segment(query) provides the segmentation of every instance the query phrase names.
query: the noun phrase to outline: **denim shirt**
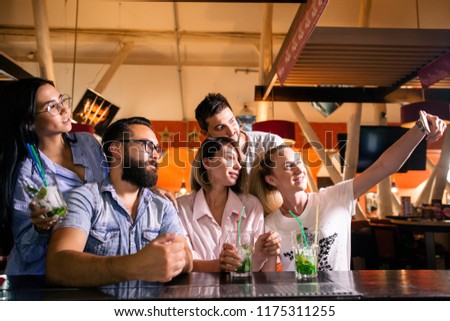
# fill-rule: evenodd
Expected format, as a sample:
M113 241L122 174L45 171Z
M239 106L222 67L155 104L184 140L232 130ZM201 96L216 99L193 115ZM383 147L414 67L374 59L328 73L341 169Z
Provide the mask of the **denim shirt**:
M67 198L68 208L68 214L55 226L54 230L67 227L81 229L88 237L84 252L105 256L126 255L136 253L158 236L167 233L176 233L180 235L184 235L178 215L176 210L171 202L156 194L147 188L142 188L139 194L139 201L136 217L134 221L127 211L125 206L110 183L106 178L102 184L93 183L85 185L70 192Z
M24 190L24 185L32 185L39 188L43 183L40 177L33 167L30 159L28 157L21 165L17 182L14 193L14 198L12 218L12 230L14 238L14 245L8 258L5 272L10 275L26 275L30 274L41 275L45 274L45 259L50 233L38 234L31 221L29 205L33 197ZM76 187L82 186L86 182L100 182L106 177L109 170L105 163L105 159L98 141L91 134L85 133L72 133L67 135L70 140L77 138L75 142L69 142L72 152L74 164L83 166L85 169L85 176L84 181L79 178L77 174L53 162L42 153L40 155L48 184L57 184L59 189L65 197L67 192Z

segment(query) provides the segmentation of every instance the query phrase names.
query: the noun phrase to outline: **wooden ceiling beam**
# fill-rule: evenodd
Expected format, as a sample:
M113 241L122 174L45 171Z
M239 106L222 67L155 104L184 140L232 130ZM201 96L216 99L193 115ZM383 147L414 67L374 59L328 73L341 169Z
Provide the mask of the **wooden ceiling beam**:
M78 42L101 42L99 43L117 42L119 38L122 42L128 42L133 41L138 44L147 42L158 43L173 43L173 30L150 30L128 29L78 28ZM220 43L260 45L260 33L254 32L221 32L180 30L180 41L183 43L194 42L203 43ZM28 41L35 41L35 31L33 27L27 26L20 26L0 25L0 33L4 42ZM76 30L72 28L50 28L50 37L52 41L67 43L72 41ZM276 45L280 45L286 34L274 33L272 40Z
M13 60L8 56L2 52L0 52L0 80L4 77L9 80L16 79L27 78L34 77L24 69L21 67Z
M166 0L105 0L103 1L118 2L200 2L221 3L227 3L231 2L238 3L275 3L273 2L280 3L303 3L308 1L306 0L279 0L275 1L271 0L235 0L231 1L229 0L178 0L174 1Z
M420 100L422 96L422 89L399 89L394 92L387 95L388 87L296 87L283 87L275 86L268 96L275 101L294 102L340 102L383 103L395 103L414 102ZM450 89L427 89L425 93L426 99L433 100L442 100L450 103ZM255 86L255 101L262 101L267 88L263 86Z

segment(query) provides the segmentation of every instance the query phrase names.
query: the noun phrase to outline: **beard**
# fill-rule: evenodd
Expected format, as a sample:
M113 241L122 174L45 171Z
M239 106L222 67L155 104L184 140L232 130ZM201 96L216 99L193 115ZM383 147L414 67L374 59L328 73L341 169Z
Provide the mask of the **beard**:
M157 185L158 177L157 171L158 169L158 164L155 160L151 159L146 162L145 161L141 161L131 158L127 151L126 151L124 155L124 165L122 171L122 180L126 181L135 185L141 188L143 187L150 188ZM145 168L149 165L155 166L155 170L148 170Z

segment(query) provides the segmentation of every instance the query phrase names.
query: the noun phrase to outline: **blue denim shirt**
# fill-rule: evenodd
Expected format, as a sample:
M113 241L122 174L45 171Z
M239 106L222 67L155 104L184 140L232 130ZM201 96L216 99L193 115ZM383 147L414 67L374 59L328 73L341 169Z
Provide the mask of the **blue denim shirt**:
M134 221L127 211L125 206L110 183L106 178L102 184L93 183L85 185L70 192L67 198L68 208L68 214L55 226L54 230L66 227L81 229L88 237L84 252L105 256L126 255L136 253L158 236L167 233L176 233L180 235L184 235L178 214L172 203L164 198L156 194L147 188L142 188L139 194L139 202L136 217Z
M33 185L38 188L43 184L41 178L33 168L31 161L29 158L22 162L14 194L14 198L12 218L12 230L15 243L8 258L5 272L10 275L25 275L30 274L41 275L45 274L45 259L50 233L41 234L37 233L31 221L29 205L32 198L23 188L23 184ZM100 143L95 139L93 135L86 133L72 133L67 136L72 140L76 137L76 142L70 144L72 152L74 164L83 166L85 169L85 181L83 181L73 172L53 162L40 152L43 167L49 184L57 184L60 191L65 195L69 191L76 187L82 186L86 182L101 182L107 175L109 168L103 163L105 159L101 149Z

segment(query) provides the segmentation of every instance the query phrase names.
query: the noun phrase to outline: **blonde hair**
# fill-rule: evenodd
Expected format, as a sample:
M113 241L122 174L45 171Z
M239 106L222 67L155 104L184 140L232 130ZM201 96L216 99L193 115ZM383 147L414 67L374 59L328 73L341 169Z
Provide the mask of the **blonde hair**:
M265 153L258 155L258 156L253 165L250 174L249 183L247 187L247 192L257 197L261 203L264 209L264 214L267 215L273 212L282 205L283 201L281 194L276 187L266 182L266 176L271 175L275 166L275 163L272 158L274 154L290 147L286 145L280 145L266 151Z

